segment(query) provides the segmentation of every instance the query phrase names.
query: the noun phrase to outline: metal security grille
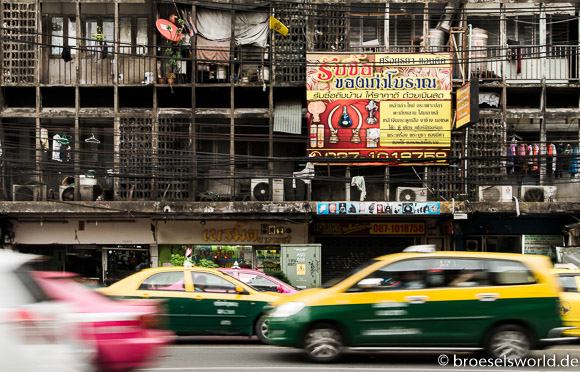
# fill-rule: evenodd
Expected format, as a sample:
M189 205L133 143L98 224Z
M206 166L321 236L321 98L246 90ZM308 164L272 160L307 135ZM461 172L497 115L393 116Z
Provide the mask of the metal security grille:
M3 1L2 18L2 36L3 40L2 63L2 81L6 84L34 84L35 80L36 62L36 45L35 41L38 30L37 13L36 1L25 1L21 0L11 1Z
M180 201L189 200L191 193L190 187L191 171L194 158L192 151L187 147L190 142L189 139L190 119L186 118L172 118L159 118L158 155L158 179L157 200L165 200Z
M462 159L463 147L463 142L464 132L459 132L457 133L452 133L451 140L450 163L452 165L456 165L456 167L440 166L428 167L427 172L428 183L430 190L429 200L437 200L442 201L447 200L451 200L451 198L458 198L459 194L464 193L463 184L464 186L464 181L457 167L461 165L453 159Z
M414 244L414 237L316 237L316 243L321 243L322 269L322 283L344 274L366 262L379 256L392 253L400 252L405 248Z
M153 135L153 121L149 118L121 118L119 128L120 135L119 144L119 173L122 175L119 177L116 191L118 200L152 200L152 191L154 187L153 173L155 156L152 143Z
M277 83L305 83L305 55L306 39L304 30L306 26L306 14L305 5L289 4L277 4L273 11L274 16L278 19L287 27L289 31L286 37L280 34L272 33L274 39L272 44L274 59L276 62L275 71Z
M478 192L478 185L499 185L506 175L505 160L505 125L500 119L494 118L484 118L469 128L468 135L468 170L467 174L468 192L470 200L477 200Z
M311 14L309 26L309 30L312 40L309 40L308 51L345 51L347 48L347 41L349 6L342 4L312 4Z

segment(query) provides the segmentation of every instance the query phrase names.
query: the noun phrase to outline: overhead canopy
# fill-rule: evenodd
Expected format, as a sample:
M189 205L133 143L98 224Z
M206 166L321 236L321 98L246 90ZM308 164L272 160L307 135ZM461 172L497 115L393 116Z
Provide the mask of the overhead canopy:
M234 29L235 33L235 40L237 45L252 45L265 48L268 42L269 20L269 15L267 11L256 11L252 12L236 12ZM199 33L206 39L216 41L226 41L231 39L231 12L219 10L203 8L197 8L196 25Z

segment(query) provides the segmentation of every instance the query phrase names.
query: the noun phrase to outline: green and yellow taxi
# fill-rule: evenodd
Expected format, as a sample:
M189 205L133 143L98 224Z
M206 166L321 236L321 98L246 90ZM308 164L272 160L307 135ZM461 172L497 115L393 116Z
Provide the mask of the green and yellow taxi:
M97 289L103 294L114 298L129 299L143 299L162 300L166 309L164 316L169 329L180 335L257 335L261 341L265 341L267 328L262 319L266 305L282 296L278 294L261 292L246 284L214 269L198 267L161 267L145 269L104 288Z
M560 295L561 301L561 314L565 325L577 328L565 331L565 335L580 337L580 270L576 267L571 268L573 269L559 268L555 269L554 272L559 279L562 286L562 291Z
M465 252L435 252L433 247L413 246L400 253L383 256L373 260L341 278L318 289L307 290L281 299L275 303L268 315L269 339L270 344L304 349L311 360L318 362L328 362L336 360L346 348L354 350L423 350L472 351L485 350L490 357L522 358L533 348L540 348L551 343L573 340L561 334L566 330L560 317L559 286L556 277L551 274L553 267L548 257L512 254Z

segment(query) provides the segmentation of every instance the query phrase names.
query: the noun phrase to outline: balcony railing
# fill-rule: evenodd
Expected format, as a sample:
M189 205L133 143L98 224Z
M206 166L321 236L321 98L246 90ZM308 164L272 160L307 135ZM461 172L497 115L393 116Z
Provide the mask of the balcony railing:
M506 49L500 46L488 46L471 49L469 61L471 65L471 74L484 81L502 80L509 84L541 83L544 78L547 83L570 83L578 80L578 46L562 45L549 46L545 49L537 45L531 46L511 46Z
M544 48L537 45L529 46L525 45L504 47L496 44L480 47L472 47L467 58L468 66L463 67L459 59L455 58L453 65L453 76L462 76L458 70L465 67L465 77L469 66L472 76L482 81L503 81L509 84L540 83L544 80L551 84L579 82L579 46L563 45L555 45ZM153 83L160 76L164 75L167 57L153 55L146 49L133 46L120 46L117 61L113 55L111 46L93 46L71 55L71 60L67 62L59 55L48 55L44 58L49 68L42 68L41 84L66 85L72 84L87 85L113 85L115 78L119 85L129 85ZM235 84L269 81L272 62L265 49L248 51L239 49L230 54L229 60L212 61L196 59L195 54L184 53L184 57L179 60L180 69L177 83L186 84L195 83L229 83L233 79ZM451 52L448 46L436 46L425 48L413 46L393 46L353 47L352 52L385 53ZM44 53L50 53L50 49L46 48Z

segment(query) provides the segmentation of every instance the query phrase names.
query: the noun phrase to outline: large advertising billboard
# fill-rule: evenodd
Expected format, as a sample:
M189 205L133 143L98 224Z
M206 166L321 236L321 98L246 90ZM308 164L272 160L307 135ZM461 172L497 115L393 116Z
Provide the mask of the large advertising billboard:
M316 53L307 55L307 90L309 137L309 156L345 159L345 162L333 162L332 164L366 165L370 164L407 165L446 165L451 143L451 67L449 54L350 54Z

